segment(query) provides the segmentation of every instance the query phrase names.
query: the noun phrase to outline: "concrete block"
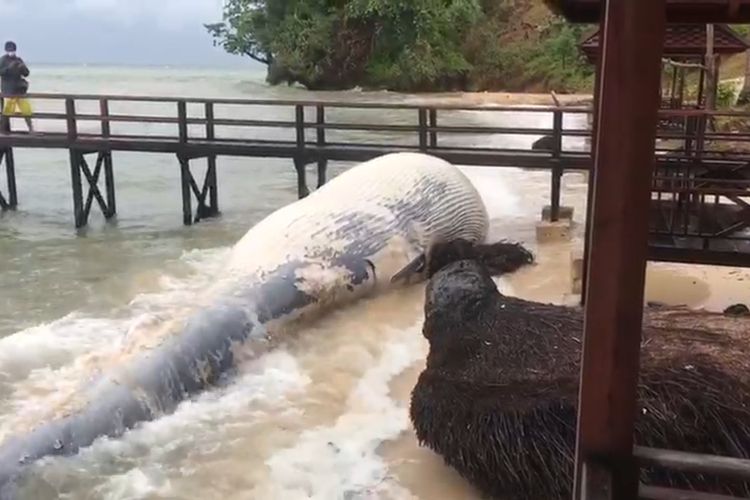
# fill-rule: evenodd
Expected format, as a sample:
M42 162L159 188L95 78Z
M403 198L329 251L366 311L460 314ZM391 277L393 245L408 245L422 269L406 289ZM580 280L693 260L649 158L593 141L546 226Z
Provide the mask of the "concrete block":
M550 243L555 242L568 241L571 239L572 231L572 225L570 221L546 222L537 223L536 230L536 235L538 243Z
M569 206L560 206L559 211L559 221L572 221L574 214L574 208ZM543 206L542 215L542 221L547 222L551 222L551 215L552 209L551 205Z

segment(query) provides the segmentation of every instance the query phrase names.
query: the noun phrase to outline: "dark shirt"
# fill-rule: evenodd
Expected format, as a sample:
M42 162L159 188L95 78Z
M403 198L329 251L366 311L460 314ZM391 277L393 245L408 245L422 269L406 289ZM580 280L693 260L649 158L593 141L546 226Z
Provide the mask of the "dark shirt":
M15 56L12 57L6 54L0 58L0 93L8 95L25 95L28 89L28 84L24 77L29 76L30 72L23 60L19 57Z

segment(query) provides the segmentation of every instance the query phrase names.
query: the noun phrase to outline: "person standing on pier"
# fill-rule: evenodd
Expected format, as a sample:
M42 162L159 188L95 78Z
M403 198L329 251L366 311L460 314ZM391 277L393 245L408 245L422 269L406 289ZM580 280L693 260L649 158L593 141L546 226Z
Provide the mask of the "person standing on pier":
M28 81L24 78L29 76L30 72L24 61L16 55L17 47L14 41L7 41L5 45L5 55L0 58L0 92L4 95L5 101L0 122L0 133L6 133L9 129L10 116L20 113L24 117L30 133L34 133L32 118L32 108L26 96L28 89Z

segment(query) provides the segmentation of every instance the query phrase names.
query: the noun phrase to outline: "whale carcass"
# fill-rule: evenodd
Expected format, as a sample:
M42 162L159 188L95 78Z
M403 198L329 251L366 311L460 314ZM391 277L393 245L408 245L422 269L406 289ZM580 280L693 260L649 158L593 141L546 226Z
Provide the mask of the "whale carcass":
M182 400L218 382L233 367L240 351L244 354L273 340L290 322L303 320L369 294L424 278L426 253L433 244L458 239L481 243L487 236L488 218L484 204L475 188L459 169L440 159L418 153L399 153L380 157L351 168L306 198L278 210L253 227L235 246L224 270L196 308L176 330L145 349L125 357L119 365L111 367L84 391L76 407L61 417L40 424L0 444L0 499L16 498L17 484L27 464L46 456L73 454L103 436L118 437L139 423L172 412Z

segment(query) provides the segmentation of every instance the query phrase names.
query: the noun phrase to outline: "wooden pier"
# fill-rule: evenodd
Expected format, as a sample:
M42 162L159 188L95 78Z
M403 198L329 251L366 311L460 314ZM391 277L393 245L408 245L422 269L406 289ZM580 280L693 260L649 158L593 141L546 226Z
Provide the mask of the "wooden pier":
M585 107L475 106L358 102L182 98L142 96L29 94L41 112L34 113L34 121L45 131L36 135L14 131L0 136L0 167L5 167L7 186L0 190L0 208L12 211L19 203L15 173L14 148L66 149L69 153L75 227L86 227L93 207L97 206L107 220L117 216L114 153L121 151L172 154L181 173L183 223L187 225L219 214L217 157L222 156L289 158L297 173L299 197L308 195L307 165L317 165L317 187L325 183L329 161L361 162L391 152L410 151L427 153L461 165L549 170L551 218L555 222L560 214L561 180L565 172L590 170L592 163L590 151L580 145L592 139L587 126L592 110ZM662 117L679 126L659 132L655 161L657 174L654 178L655 212L652 219L652 257L657 260L694 261L696 248L701 250L707 263L746 262L750 254L750 238L744 232L750 225L750 210L747 205L750 188L750 153L727 153L710 145L732 142L750 144L750 134L709 132L707 122L722 117L748 117L739 113L709 113L699 110L662 110ZM546 127L494 126L493 113L525 113ZM492 145L492 136L542 138L526 149ZM711 196L715 205L723 195L737 210L718 209L716 218L705 209ZM196 161L205 161L208 167L204 179L195 178L191 168ZM482 120L460 120L461 113L478 114ZM691 223L695 211L701 213L699 228ZM579 117L577 128L566 125L574 115ZM569 139L579 139L577 148L565 147ZM720 174L714 183L708 172ZM270 118L258 119L263 109ZM365 119L367 112L378 117ZM725 173L735 175L727 181Z
M402 151L418 151L434 155L456 164L499 167L506 166L551 170L559 179L565 171L589 169L590 157L586 151L565 151L562 146L563 137L588 137L586 129L563 129L565 115L591 113L587 108L432 106L398 104L309 101L168 98L144 96L119 96L35 94L28 97L36 102L48 102L60 108L59 112L34 113L34 121L52 124L53 131L35 135L17 132L0 136L0 152L5 152L9 196L2 207L15 208L17 201L12 148L69 149L76 228L85 226L94 200L108 219L116 214L112 153L121 151L174 154L181 170L184 224L218 215L216 158L223 156L290 158L298 174L298 195L303 197L309 194L306 173L306 165L317 164L319 186L325 182L328 161L362 162L387 153ZM539 128L439 125L444 113L461 111L490 112L529 112L549 115L550 128ZM538 136L543 135L555 137L551 150L539 150L461 146L442 139L471 135L487 138L495 134ZM398 112L413 119L407 124L334 122L329 116L337 111L357 112L363 110ZM330 140L330 134L338 132L387 133L396 139L388 144L358 140ZM172 133L148 134L113 132L114 124L129 124L139 129L152 124L169 126ZM112 113L113 106L126 107L130 104L148 104L171 110L171 114ZM235 116L257 116L257 110L270 107L290 117L280 120L240 118ZM208 161L208 174L201 184L191 173L191 162L199 159ZM218 127L241 131L233 136L219 134ZM262 138L259 129L272 130L274 138ZM553 182L557 187L551 198L559 200L559 182ZM103 170L105 197L98 185ZM96 130L82 130L83 125L96 124ZM94 104L97 112L81 110ZM217 114L218 107L224 107L225 115ZM193 200L197 202L196 212L192 208ZM83 186L88 186L88 194L84 194Z

